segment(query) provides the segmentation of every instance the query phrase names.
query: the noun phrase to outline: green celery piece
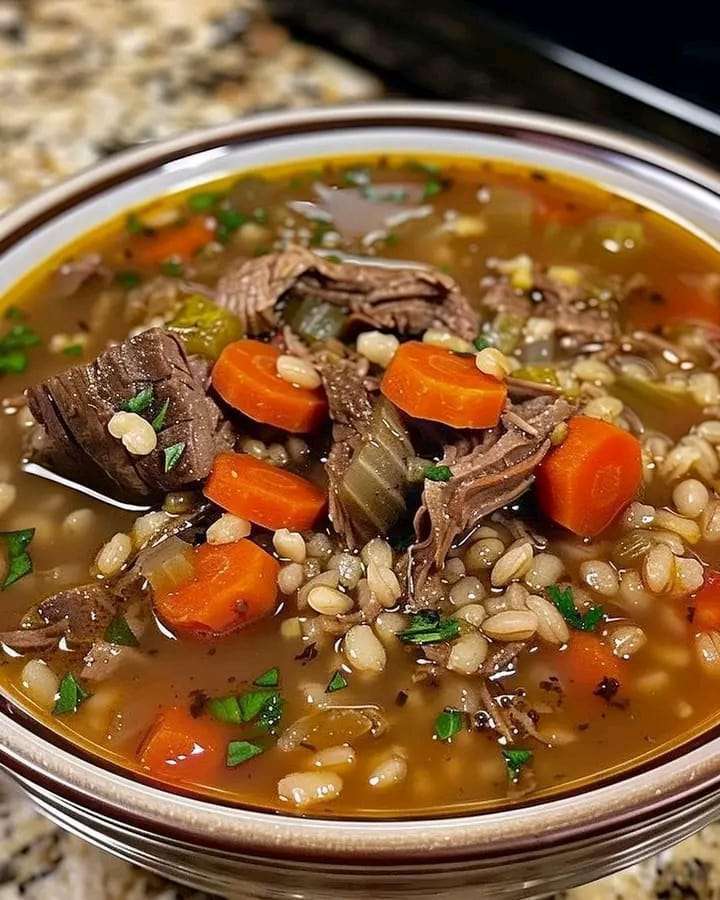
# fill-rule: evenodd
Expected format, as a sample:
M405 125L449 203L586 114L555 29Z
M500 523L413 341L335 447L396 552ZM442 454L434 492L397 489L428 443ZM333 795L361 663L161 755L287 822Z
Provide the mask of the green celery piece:
M186 299L168 324L168 328L181 338L189 354L197 354L211 360L217 359L226 345L244 336L242 325L238 318L201 295L195 294Z
M283 316L284 321L296 334L309 343L342 337L348 325L348 316L341 308L313 297L306 297L301 299L297 298L290 300L285 308Z

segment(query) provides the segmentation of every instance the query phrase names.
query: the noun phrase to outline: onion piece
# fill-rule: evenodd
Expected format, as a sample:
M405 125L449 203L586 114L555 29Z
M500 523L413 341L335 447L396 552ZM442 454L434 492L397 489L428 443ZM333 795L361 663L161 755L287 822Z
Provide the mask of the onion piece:
M154 593L167 594L192 580L195 571L194 567L193 546L175 536L170 536L159 544L140 553L137 558L136 569L150 584Z
M377 738L387 730L387 721L379 708L374 706L348 707L333 706L310 714L299 719L287 728L279 738L277 745L280 750L288 753L304 743L311 744L316 750L339 744L349 743L367 734Z

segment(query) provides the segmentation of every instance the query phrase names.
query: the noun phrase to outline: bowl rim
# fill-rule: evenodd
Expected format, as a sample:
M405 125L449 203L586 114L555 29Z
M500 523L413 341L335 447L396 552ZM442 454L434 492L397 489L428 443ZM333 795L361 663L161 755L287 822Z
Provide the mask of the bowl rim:
M559 846L569 841L588 840L679 809L717 791L720 786L720 737L708 735L699 746L678 749L672 758L609 784L525 807L436 818L390 819L320 819L227 805L167 791L108 770L68 752L26 723L24 710L4 694L0 703L0 765L41 794L55 796L99 815L119 820L131 830L145 831L190 845L300 860L360 863L364 860L416 863L442 859L462 860ZM675 152L598 127L546 115L481 105L394 101L268 113L133 148L111 157L36 195L0 216L0 256L33 230L82 202L172 161L205 153L226 145L238 146L271 138L355 128L437 128L538 140L580 156L617 156L651 169L720 209L720 176L711 168Z

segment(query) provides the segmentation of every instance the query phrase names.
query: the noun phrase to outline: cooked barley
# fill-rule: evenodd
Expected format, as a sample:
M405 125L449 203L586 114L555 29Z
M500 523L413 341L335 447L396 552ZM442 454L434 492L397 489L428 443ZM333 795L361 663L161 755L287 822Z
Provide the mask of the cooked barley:
M343 647L346 658L353 668L370 672L380 672L385 668L387 657L385 649L383 645L374 633L371 627L367 625L354 625L347 633L344 639Z
M20 674L20 680L25 693L39 706L48 711L53 707L59 684L59 679L55 672L42 660L35 659L27 661Z
M402 594L402 590L397 577L391 568L379 566L374 560L369 563L367 570L367 579L369 589L383 607L388 608L394 606Z
M686 479L675 486L673 493L673 501L679 513L683 516L696 519L705 509L709 500L709 492L703 483L696 479Z
M319 573L308 580L298 592L298 608L303 608L307 603L310 592L317 587L326 586L335 589L339 586L339 574L337 570L328 570Z
M505 379L510 372L511 368L507 357L498 349L491 347L486 347L478 352L475 357L476 367L483 373L501 380Z
M317 532L312 534L306 542L307 555L313 558L317 558L321 560L326 561L333 555L333 545L327 534Z
M481 635L475 632L471 632L461 636L452 644L447 663L447 669L466 675L470 675L478 671L487 656L488 648L488 643Z
M513 547L497 560L491 572L491 582L493 586L499 587L509 583L513 579L522 577L531 565L533 557L533 546L527 541Z
M68 513L64 520L61 527L65 535L74 539L87 537L92 533L96 523L96 516L93 510L86 508L80 508Z
M542 597L533 594L526 601L527 609L534 613L537 619L537 632L544 641L556 645L565 644L569 639L569 629L563 617L554 604Z
M382 790L388 789L402 782L406 778L408 770L408 764L406 758L396 753L392 753L389 757L378 764L372 771L367 782L371 787Z
M277 358L276 367L277 375L285 381L299 388L313 390L319 388L321 384L321 378L317 371L310 362L290 355L283 354Z
M378 566L385 568L392 568L393 560L392 550L389 544L383 539L378 537L371 540L364 546L361 552L361 558L366 567L371 561L375 562Z
M248 537L251 532L251 523L245 519L231 514L225 513L208 528L206 534L207 543L218 545L233 543Z
M95 567L100 575L108 577L118 574L128 559L132 551L132 542L129 536L123 533L116 533L100 550L95 561Z
M278 797L282 800L290 803L299 808L305 808L337 798L342 792L343 782L339 775L330 771L324 770L320 772L298 772L287 775L278 782Z
M506 641L520 641L529 639L536 631L538 627L538 619L535 613L528 610L524 611L508 610L491 616L482 623L482 631L493 640Z
M281 593L287 596L295 593L301 586L305 578L305 573L303 568L300 564L292 563L281 568L278 577L278 586Z
M678 534L682 540L689 544L695 544L700 540L701 532L699 525L692 519L683 517L665 509L659 509L656 513L654 525L659 528Z
M454 614L454 618L461 620L478 629L487 617L487 612L484 606L474 603L462 607Z
M643 580L648 590L654 593L663 593L671 587L674 574L674 557L672 552L665 544L657 544L650 549L643 562Z
M327 563L327 569L336 569L338 572L340 584L347 589L351 590L355 589L363 575L364 569L363 565L359 557L348 552L334 553Z
M679 594L689 594L699 589L702 585L704 581L704 570L702 565L696 558L682 557L676 557L675 562L675 581L672 589Z
M539 553L534 557L531 565L525 574L524 579L526 585L533 591L539 591L557 582L562 576L564 572L564 564L560 558L553 554L547 553Z
M447 560L441 572L442 580L449 585L453 585L461 579L465 574L465 567L463 562L458 556Z
M305 562L307 554L307 549L305 541L302 535L298 532L291 531L286 528L281 528L276 531L273 536L273 545L278 555L282 558L288 559L296 563L301 563Z
M610 563L600 560L584 561L580 567L580 575L585 584L594 591L604 596L612 597L617 594L619 587L618 577L615 569Z
M323 768L344 769L352 767L356 761L356 754L353 748L347 744L342 744L323 749L314 754L311 759L311 766L318 768Z
M348 613L353 607L353 600L347 595L334 588L320 585L311 589L307 595L307 602L309 606L317 612L323 615L335 616Z
M474 576L464 576L452 585L449 594L450 601L456 606L460 607L469 604L476 603L484 598L485 594L485 589L480 579Z
M388 366L399 346L399 340L393 335L375 331L363 332L358 336L356 345L358 353L370 361L384 368Z
M612 630L610 637L610 642L615 656L627 659L631 657L646 644L647 640L646 634L640 627L633 625L620 625Z

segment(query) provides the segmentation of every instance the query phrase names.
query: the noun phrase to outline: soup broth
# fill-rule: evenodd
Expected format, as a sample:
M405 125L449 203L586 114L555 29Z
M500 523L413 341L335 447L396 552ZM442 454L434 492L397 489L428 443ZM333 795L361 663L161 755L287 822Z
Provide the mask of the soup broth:
M78 747L163 786L242 804L314 815L389 817L491 809L577 788L646 762L715 724L720 670L720 456L720 263L712 246L636 202L564 176L494 161L391 157L310 162L238 176L154 201L86 236L17 285L5 299L0 352L4 422L0 435L0 498L4 551L0 684L38 719Z

